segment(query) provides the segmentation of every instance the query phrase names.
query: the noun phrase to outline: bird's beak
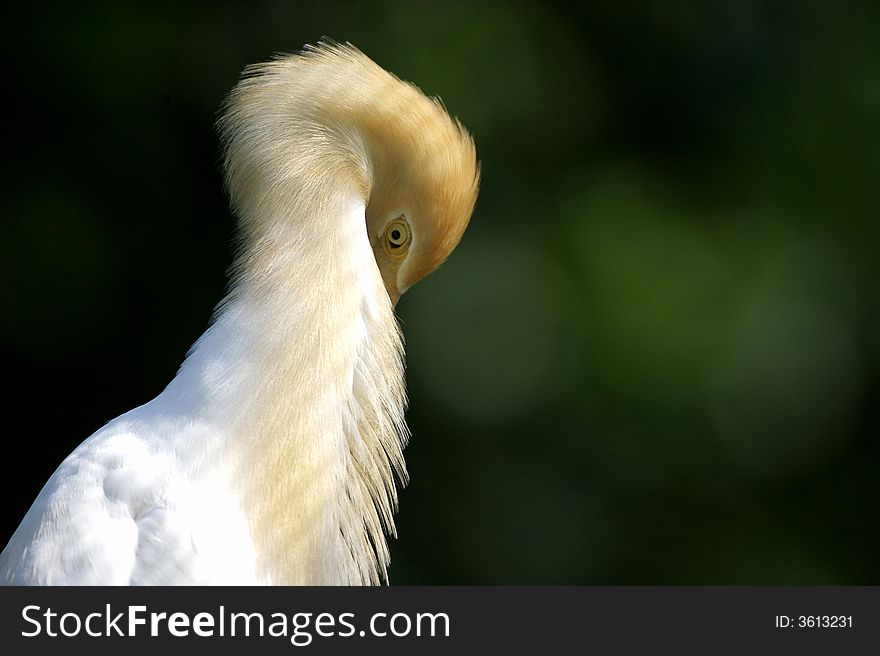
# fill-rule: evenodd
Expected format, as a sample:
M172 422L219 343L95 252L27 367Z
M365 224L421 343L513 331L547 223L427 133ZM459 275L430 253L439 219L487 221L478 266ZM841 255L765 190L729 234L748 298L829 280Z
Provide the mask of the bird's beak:
M400 290L399 292L397 281L395 277L396 271L391 271L386 267L380 266L380 271L383 283L393 307L395 307L401 295Z

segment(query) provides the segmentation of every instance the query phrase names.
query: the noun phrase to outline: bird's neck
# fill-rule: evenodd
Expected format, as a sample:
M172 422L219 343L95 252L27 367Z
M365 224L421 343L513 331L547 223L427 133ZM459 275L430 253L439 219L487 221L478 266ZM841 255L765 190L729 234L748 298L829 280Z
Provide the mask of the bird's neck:
M389 560L383 531L393 531L392 514L396 502L395 477L405 477L401 450L405 439L402 340L367 237L362 202L341 202L319 209L328 215L302 226L300 217L290 217L290 225L300 224L296 232L276 234L250 246L254 252L244 255L233 293L221 307L213 325L197 343L166 393L189 412L217 425L222 442L211 446L228 465L233 486L240 492L256 551L258 574L268 582L279 584L378 583Z

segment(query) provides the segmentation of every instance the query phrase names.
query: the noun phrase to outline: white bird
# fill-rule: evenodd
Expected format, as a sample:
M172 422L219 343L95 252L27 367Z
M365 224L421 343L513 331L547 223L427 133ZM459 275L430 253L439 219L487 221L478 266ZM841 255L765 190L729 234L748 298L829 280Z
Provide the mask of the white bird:
M322 44L248 69L225 103L219 126L224 147L226 184L239 225L240 246L232 270L228 296L217 307L212 325L193 346L175 378L157 398L113 420L77 447L48 481L0 557L0 582L19 585L100 584L376 584L387 580L389 553L384 533L393 533L397 482L407 479L402 451L406 441L403 345L393 308L401 294L438 266L458 243L470 219L478 189L479 170L472 138L438 101L386 72L351 45Z

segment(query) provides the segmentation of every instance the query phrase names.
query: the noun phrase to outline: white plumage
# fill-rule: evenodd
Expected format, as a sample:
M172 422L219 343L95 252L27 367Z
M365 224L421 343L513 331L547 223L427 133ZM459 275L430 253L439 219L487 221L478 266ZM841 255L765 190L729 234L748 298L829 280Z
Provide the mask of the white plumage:
M397 297L444 260L462 237L477 195L478 171L472 140L438 103L384 71L352 46L323 45L249 69L228 100L220 123L229 196L240 223L240 243L228 296L218 307L213 324L195 344L174 380L156 399L112 421L80 445L51 477L0 557L0 582L11 584L359 584L383 581L389 559L384 533L393 531L397 479L406 479L402 450L406 438L402 341L392 309Z

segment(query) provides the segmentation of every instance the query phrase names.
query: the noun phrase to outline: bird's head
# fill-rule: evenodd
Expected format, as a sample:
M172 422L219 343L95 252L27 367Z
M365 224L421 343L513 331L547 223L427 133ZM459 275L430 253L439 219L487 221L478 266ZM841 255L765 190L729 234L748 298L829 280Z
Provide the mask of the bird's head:
M438 267L458 244L468 224L478 194L479 170L473 139L458 121L450 117L441 103L384 70L351 45L322 44L295 55L287 55L249 69L228 100L220 125L226 149L227 187L245 229L265 233L279 231L250 225L274 214L265 207L267 198L277 197L279 188L288 200L318 209L340 185L359 197L365 208L365 227L387 292L393 303L416 282Z
M369 143L379 145L372 147L372 184L366 210L367 229L377 263L389 294L395 303L401 294L441 264L458 244L469 222L478 191L479 169L472 139L458 122L452 120L439 102L423 95L417 88L393 78L397 95L386 116L379 114L364 117L363 128Z

